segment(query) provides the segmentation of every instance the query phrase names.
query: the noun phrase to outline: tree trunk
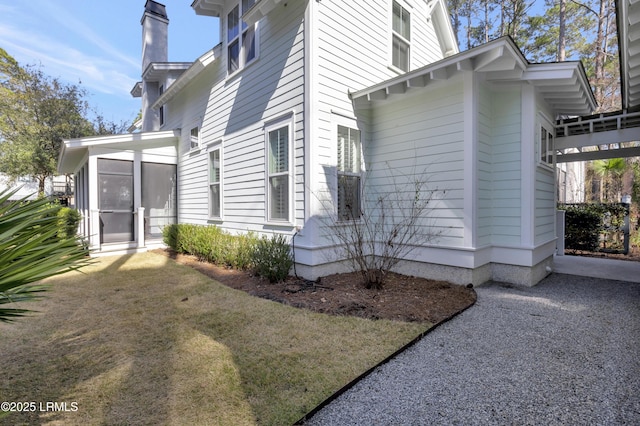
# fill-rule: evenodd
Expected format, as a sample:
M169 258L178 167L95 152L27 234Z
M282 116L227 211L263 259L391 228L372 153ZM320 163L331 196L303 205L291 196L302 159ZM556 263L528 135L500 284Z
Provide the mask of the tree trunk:
M559 21L559 32L558 49L557 58L558 62L562 62L566 60L566 5L566 0L560 0Z

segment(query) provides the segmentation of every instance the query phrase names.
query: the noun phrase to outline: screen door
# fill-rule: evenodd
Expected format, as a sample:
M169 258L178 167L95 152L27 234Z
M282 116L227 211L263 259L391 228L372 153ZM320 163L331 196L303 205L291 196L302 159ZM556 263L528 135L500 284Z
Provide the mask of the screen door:
M100 220L100 243L133 242L133 162L129 161L106 159L98 159L99 200Z

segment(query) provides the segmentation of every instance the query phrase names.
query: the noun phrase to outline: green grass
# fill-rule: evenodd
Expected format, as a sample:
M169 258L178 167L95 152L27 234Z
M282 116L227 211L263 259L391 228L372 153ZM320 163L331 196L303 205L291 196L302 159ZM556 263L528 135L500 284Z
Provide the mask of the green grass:
M293 423L337 390L427 329L429 325L369 320L312 313L254 297L222 285L189 268L160 255L147 253L129 256L102 258L92 266L48 280L52 287L45 300L27 306L40 312L15 323L0 325L0 351L3 360L0 401L77 402L78 410L74 412L47 412L13 413L0 419L7 424L128 424L284 425Z

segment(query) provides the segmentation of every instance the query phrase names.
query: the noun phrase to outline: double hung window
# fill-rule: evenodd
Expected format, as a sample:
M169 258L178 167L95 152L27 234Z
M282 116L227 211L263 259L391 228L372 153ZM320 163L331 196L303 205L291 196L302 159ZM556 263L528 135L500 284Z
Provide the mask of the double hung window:
M222 186L221 182L222 172L222 162L221 149L217 148L209 152L209 217L213 219L220 219L222 216Z
M411 32L410 13L402 5L395 1L393 1L392 12L392 65L397 68L403 71L409 71L410 65L410 48Z
M361 215L361 149L360 130L338 125L338 165L337 169L338 187L338 216L339 220L352 220L359 219Z
M290 156L289 125L277 128L267 131L268 169L268 221L290 221Z
M227 14L227 45L228 67L228 73L231 74L237 71L256 58L257 54L256 47L256 24L249 26L241 18L244 13L254 5L255 0L242 0Z

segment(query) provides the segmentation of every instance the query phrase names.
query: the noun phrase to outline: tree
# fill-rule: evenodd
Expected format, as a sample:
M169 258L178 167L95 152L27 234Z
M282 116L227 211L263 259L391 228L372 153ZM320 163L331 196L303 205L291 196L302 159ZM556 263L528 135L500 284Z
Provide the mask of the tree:
M123 125L118 126L108 122L98 114L95 125L87 118L91 110L85 98L86 94L85 90L76 85L64 83L58 79L45 75L41 68L32 66L23 67L4 50L0 47L0 171L13 179L25 176L30 176L37 180L39 185L39 193L43 194L46 179L56 174L57 162L63 139L74 138L97 134L108 134L122 129Z
M600 179L600 186L599 190L600 194L600 201L611 202L619 202L621 198L622 184L622 177L627 169L627 164L623 158L612 158L614 159L602 160L594 160L592 164L593 171Z
M46 290L46 286L33 284L43 279L75 269L87 264L87 254L81 242L75 235L61 236L60 232L59 219L57 214L61 207L43 198L33 201L9 201L9 197L17 191L4 190L0 193L0 321L9 322L30 311L22 308L5 308L1 306L13 303L30 301L38 298L40 293Z

